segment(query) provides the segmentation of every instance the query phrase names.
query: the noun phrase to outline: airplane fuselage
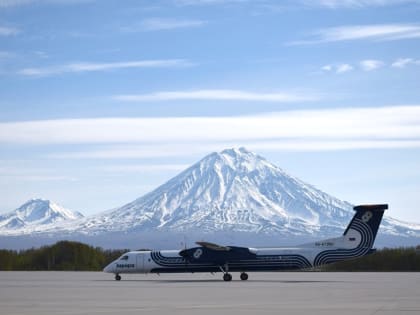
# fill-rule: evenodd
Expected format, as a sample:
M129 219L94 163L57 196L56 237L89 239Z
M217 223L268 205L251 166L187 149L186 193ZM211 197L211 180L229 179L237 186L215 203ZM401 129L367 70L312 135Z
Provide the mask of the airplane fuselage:
M229 271L236 271L240 272L251 271L266 271L289 270L308 268L312 267L313 256L313 251L294 248L249 248L250 254L248 255L240 254L228 261L219 261L215 260L203 261L188 261L186 258L179 255L180 250L142 251L136 251L128 252L123 256L124 260L115 262L105 268L105 272L120 274L127 273L171 273L194 272L221 272L220 266L224 269L227 264ZM201 251L205 251L205 248L196 248L197 257Z
M121 279L120 274L131 273L158 273L209 272L224 272L224 281L229 281L233 278L228 272L241 272L241 280L248 279L247 271L276 271L306 269L347 259L363 256L372 252L372 248L380 222L387 205L369 205L355 207L356 213L342 236L293 247L269 248L254 248L231 246L225 246L204 242L196 242L201 246L180 250L134 251L128 252L105 267L104 272L115 273L117 281Z

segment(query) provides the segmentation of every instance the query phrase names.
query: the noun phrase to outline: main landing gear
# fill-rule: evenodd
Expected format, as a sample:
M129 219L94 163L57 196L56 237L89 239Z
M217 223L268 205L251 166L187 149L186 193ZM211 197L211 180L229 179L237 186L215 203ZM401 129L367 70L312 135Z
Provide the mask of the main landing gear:
M229 273L225 273L223 276L223 280L226 281L231 281L232 279L232 275Z
M240 279L244 281L248 280L248 274L244 272L243 271L240 275Z
M223 280L228 282L232 280L232 275L227 271L229 271L228 264L223 265L225 266L219 266L220 269L223 273ZM240 279L244 281L247 280L248 280L248 274L244 272L243 271L240 275Z
M224 281L231 281L232 279L232 275L229 273L224 273L223 278ZM244 281L248 280L248 274L244 272L240 274L240 278L243 282Z
M115 275L115 280L120 281L121 280L121 276L118 274Z

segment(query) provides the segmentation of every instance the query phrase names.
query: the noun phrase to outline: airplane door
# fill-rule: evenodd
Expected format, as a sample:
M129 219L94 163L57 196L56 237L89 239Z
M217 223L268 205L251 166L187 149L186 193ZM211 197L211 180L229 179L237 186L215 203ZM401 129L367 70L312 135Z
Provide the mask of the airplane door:
M144 254L137 254L136 258L136 262L137 268L138 270L143 271L144 269Z

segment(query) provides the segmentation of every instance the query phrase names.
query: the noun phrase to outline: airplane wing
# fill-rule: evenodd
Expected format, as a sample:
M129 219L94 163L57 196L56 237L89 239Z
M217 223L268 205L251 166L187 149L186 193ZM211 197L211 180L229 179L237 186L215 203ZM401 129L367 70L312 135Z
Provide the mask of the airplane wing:
M230 251L231 249L231 248L227 246L223 246L213 243L202 241L197 241L196 244L200 246L204 247L211 250L220 251Z
M217 266L221 266L229 261L241 259L248 259L255 258L255 253L252 253L249 248L242 247L228 246L224 246L213 243L202 241L196 242L196 244L200 246L182 250L178 254L183 257L190 263L209 263Z

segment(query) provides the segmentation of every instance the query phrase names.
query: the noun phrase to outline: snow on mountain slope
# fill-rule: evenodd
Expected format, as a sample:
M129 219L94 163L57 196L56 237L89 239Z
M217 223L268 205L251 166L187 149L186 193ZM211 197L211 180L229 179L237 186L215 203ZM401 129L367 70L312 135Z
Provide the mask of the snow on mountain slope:
M51 201L42 199L32 199L27 202L16 210L0 216L0 231L7 231L5 230L18 231L24 229L36 230L39 227L58 223L59 222L78 220L84 216L78 212L72 211L65 208Z
M343 221L348 222L353 213L351 204L339 200L289 175L263 158L243 148L225 150L219 153L212 153L177 176L148 194L118 209L90 220L83 225L87 228L95 227L104 230L148 230L152 229L176 231L186 231L191 230L214 231L275 232L302 234L311 233L323 226L342 227Z

